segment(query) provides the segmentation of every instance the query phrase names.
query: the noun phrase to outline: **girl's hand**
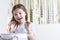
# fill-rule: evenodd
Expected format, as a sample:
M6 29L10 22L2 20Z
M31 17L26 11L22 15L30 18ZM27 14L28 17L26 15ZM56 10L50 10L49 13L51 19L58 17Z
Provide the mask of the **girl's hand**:
M8 26L9 26L8 30L10 34L11 32L15 27L15 23L16 24L13 20L13 22L10 22Z

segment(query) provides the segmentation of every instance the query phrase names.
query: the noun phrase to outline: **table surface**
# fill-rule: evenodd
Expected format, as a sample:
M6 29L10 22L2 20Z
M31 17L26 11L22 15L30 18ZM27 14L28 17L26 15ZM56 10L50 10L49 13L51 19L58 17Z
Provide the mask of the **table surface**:
M10 39L16 37L21 40L21 39L26 40L27 40L27 34L21 33L17 33L19 34L0 34L0 38L6 39Z

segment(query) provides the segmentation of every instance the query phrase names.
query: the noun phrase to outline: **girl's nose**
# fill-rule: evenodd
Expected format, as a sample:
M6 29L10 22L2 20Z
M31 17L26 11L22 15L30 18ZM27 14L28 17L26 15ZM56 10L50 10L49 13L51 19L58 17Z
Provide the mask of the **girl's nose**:
M18 13L18 17L20 17L22 15Z

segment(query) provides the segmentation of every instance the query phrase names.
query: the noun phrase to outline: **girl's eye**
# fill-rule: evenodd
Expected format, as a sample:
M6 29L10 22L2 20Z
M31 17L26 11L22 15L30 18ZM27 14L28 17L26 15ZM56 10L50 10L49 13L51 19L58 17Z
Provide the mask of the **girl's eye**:
M20 12L19 14L21 14Z
M16 16L17 16L17 14L13 14Z

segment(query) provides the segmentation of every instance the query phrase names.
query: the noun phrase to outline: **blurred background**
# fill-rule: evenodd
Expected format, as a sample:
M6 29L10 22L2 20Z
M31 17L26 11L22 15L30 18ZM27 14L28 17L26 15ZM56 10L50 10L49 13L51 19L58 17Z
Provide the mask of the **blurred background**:
M34 24L38 24L37 25L33 27L37 28L33 31L36 31L37 36L36 34L37 40L60 40L60 0L0 0L0 34L5 33L6 33L6 29L8 26L8 24L11 19L12 15L11 11L13 6L20 3L24 5L25 5L26 8L28 12L28 21L30 21L34 23Z
M8 11L9 9L8 14L9 15L13 14L11 12L13 6L20 3L24 5L25 5L26 8L28 12L28 21L30 21L37 24L51 24L49 23L53 24L60 23L60 17L59 19L60 15L60 5L59 0L10 0L9 5L8 3L9 6ZM9 20L11 17L10 15L10 17Z

